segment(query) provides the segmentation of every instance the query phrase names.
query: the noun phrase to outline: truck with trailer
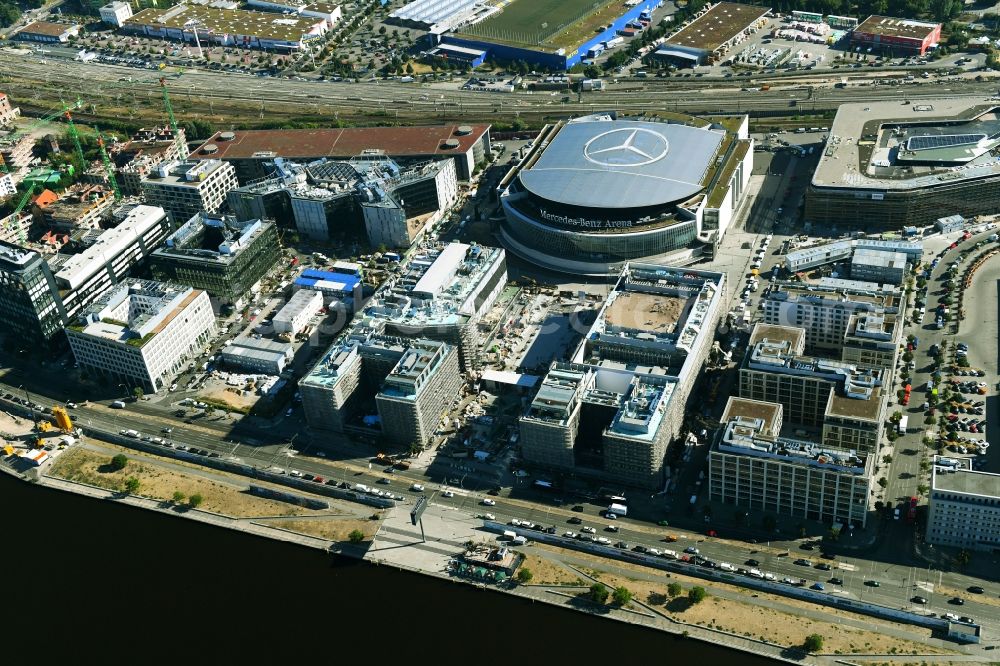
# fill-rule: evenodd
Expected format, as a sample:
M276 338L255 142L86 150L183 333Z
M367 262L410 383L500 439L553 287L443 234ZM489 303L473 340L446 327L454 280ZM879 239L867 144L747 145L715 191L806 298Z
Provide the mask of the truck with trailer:
M608 507L606 511L607 514L613 514L617 516L623 517L627 515L628 509L624 504L616 503L611 503Z
M617 36L612 38L605 41L604 46L605 49L611 49L621 45L625 41L623 37Z

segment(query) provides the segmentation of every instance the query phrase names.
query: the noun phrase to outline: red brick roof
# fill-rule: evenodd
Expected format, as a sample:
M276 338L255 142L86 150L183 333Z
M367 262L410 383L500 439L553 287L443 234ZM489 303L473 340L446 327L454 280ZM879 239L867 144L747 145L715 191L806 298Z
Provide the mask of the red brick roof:
M347 158L359 156L366 149L382 149L387 155L403 157L459 154L468 151L491 127L487 124L461 125L328 129L276 130L234 130L235 138L227 141L220 138L226 132L218 132L191 154L194 159L238 159L252 158L257 153L273 152L275 156L289 158ZM458 145L450 148L445 142L451 139L457 140ZM207 145L217 146L216 152L205 151ZM458 131L463 127L472 130L465 133Z

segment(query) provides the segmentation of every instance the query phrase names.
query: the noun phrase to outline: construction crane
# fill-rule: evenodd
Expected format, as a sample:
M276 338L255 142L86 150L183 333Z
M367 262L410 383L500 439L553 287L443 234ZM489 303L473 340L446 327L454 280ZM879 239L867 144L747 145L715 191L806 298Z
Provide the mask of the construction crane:
M25 133L29 133L42 123L50 121L64 115L72 108L80 108L83 102L78 98L74 105L67 105L64 103L62 107L44 116L40 117L23 130ZM0 155L0 173L10 173L9 168L4 159ZM82 159L82 151L80 153Z
M95 125L95 130L97 134L97 142L100 154L109 183L114 193L115 200L120 201L123 197L115 175L113 166L106 150L104 138Z
M189 154L187 148L187 144L182 140L173 111L169 96L168 89L165 78L161 76L159 83L161 87L164 106L168 116L169 122L177 144L177 148L181 159L187 158Z
M87 162L84 156L78 132L72 119L72 116L68 108L62 113L67 123L68 130L73 141L75 150L79 159L81 164L81 168L86 168Z

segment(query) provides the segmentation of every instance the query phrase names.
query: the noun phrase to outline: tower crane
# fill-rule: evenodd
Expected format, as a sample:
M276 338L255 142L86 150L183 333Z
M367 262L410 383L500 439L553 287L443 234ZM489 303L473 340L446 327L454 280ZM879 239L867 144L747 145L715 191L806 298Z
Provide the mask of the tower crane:
M168 89L165 78L160 76L159 81L162 91L162 95L165 109L167 113L171 128L177 143L177 148L181 159L185 159L189 155L186 142L183 141L176 122L169 96Z
M109 183L114 193L115 200L119 201L123 198L114 172L114 168L108 155L105 145L104 137L95 126L95 130L97 133L97 142L100 154Z

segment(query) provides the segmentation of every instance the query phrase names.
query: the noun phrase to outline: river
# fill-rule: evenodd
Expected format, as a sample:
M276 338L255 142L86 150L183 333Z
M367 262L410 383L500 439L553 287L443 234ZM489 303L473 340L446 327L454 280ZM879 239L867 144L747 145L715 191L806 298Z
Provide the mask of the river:
M20 644L40 659L72 658L74 663L192 663L326 662L366 657L366 663L525 664L669 659L674 663L769 664L769 660L639 627L419 575L330 556L317 551L121 505L29 485L0 473L0 506L4 507L3 558L6 584L3 592L9 650ZM16 657L7 663L29 663Z

